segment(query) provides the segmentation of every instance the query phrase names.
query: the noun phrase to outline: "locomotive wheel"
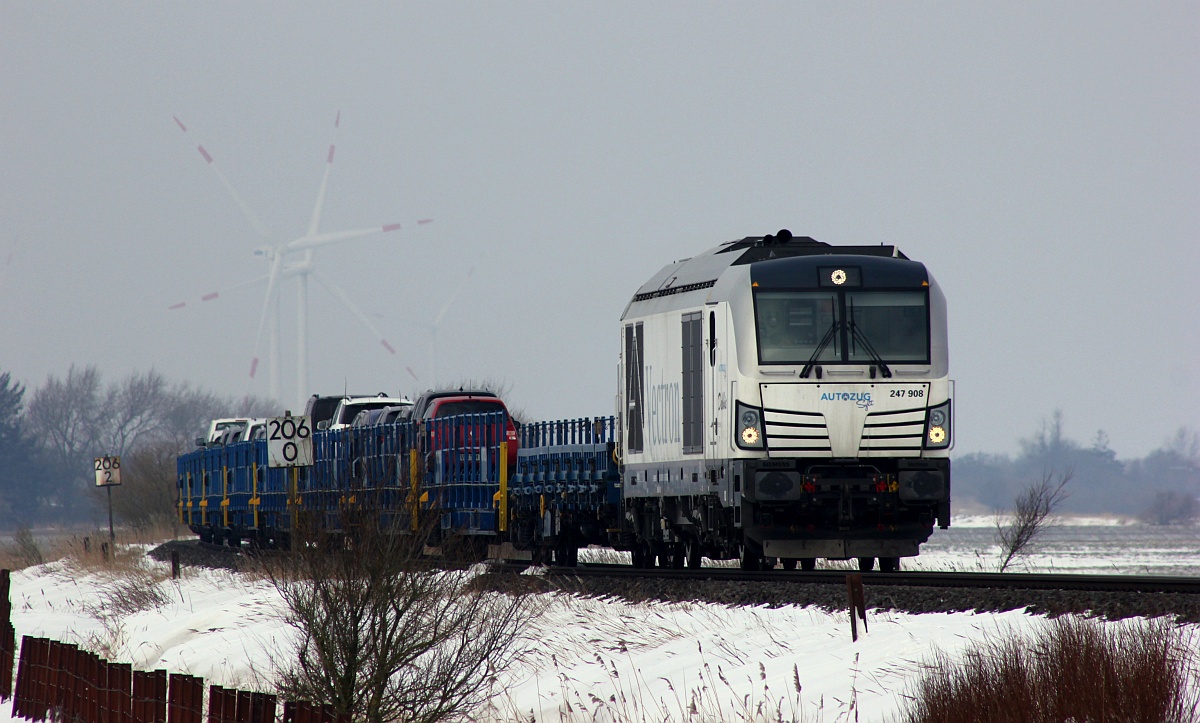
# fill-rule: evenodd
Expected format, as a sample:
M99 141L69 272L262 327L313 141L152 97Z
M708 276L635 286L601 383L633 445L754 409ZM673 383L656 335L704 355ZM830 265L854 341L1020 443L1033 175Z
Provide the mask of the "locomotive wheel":
M555 564L559 566L568 567L576 567L578 563L578 549L565 544L557 547L554 554L555 558Z
M741 560L741 569L747 571L759 571L763 569L764 565L764 559L759 546L751 540L746 539L742 545Z
M875 562L875 557L858 557L858 569L861 571L870 571L874 568Z
M901 565L899 557L881 557L879 560L879 567L881 572L894 572L900 570Z
M655 555L652 548L649 543L637 543L632 553L634 562L634 567L641 569L652 569L655 565Z
M686 544L686 566L690 569L700 569L702 562L702 557L700 544L698 540L689 540Z
M806 571L811 571L815 570L817 561L816 558L800 558L799 562L801 570Z
M797 565L797 559L793 558L781 558L781 565L783 570L791 571L796 569Z
M660 545L651 548L652 550L650 558L652 562L650 567L654 567L654 561L657 561L657 565L663 569L673 569L672 550L671 545Z
M683 543L676 543L671 548L670 556L671 566L674 569L684 569L687 561L687 550Z

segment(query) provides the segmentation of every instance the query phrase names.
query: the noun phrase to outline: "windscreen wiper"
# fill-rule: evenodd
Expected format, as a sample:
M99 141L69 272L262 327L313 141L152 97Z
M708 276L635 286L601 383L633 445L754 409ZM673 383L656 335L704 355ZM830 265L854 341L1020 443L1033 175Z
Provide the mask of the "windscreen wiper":
M863 332L859 330L855 323L853 302L851 301L849 308L849 327L851 339L862 345L864 349L879 368L884 378L891 378L892 373L887 365L868 340Z
M834 338L840 326L839 321L835 318L832 322L830 327L810 357L807 363L799 375L800 378L808 378L817 360L829 344Z

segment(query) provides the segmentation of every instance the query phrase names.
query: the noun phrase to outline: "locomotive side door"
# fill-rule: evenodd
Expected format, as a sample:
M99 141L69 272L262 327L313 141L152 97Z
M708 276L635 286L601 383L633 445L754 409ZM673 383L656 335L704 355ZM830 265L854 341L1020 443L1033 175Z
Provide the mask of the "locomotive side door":
M705 374L708 390L706 408L705 459L714 470L717 461L727 456L721 442L728 433L729 400L728 395L729 386L727 360L732 341L727 331L728 305L724 303L706 304L704 322L706 342Z

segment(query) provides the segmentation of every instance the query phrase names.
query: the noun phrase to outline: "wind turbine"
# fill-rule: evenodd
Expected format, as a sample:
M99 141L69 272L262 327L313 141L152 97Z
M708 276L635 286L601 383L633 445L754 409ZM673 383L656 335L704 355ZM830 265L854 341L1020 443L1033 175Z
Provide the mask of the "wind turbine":
M474 268L470 267L465 275L453 292L449 295L432 322L423 322L404 317L399 317L399 321L424 330L430 333L430 349L429 353L430 375L428 382L432 386L438 385L437 372L437 336L448 311L467 284L473 274ZM408 370L415 380L420 381L412 370ZM386 315L375 312L374 316L381 317Z
M308 284L310 277L327 290L367 327L379 342L393 356L396 351L372 322L363 314L342 289L316 271L314 261L315 249L377 234L400 230L403 225L395 223L346 231L321 233L320 224L335 152L335 143L330 144L316 202L305 234L294 239L273 242L271 234L230 182L201 143L197 145L197 150L258 233L269 244L255 250L254 254L268 261L268 272L264 276L230 287L227 291L267 281L267 289L258 326L249 378L255 378L259 362L259 353L264 327L268 331L269 351L270 394L273 399L280 399L279 285L281 278L295 278L297 282L297 368L298 400L302 405L308 393ZM213 291L201 297L202 302L219 298L221 292ZM175 122L186 135L189 130L178 117L172 116ZM417 226L431 223L433 219L421 219L410 225ZM340 121L340 110L335 119L334 130L335 140ZM181 302L168 307L172 309L182 309L186 304Z

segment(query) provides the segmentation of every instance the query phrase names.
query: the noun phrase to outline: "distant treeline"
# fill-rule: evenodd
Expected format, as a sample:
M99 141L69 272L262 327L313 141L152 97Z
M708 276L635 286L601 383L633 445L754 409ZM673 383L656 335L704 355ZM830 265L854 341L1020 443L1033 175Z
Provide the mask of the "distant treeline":
M158 371L136 372L106 385L95 366L72 366L63 377L51 374L41 386L30 393L7 372L0 372L0 530L56 525L96 524L108 514L94 485L93 458L107 454L122 456L122 487L113 496L115 514L124 523L139 526L165 522L174 508L176 455L193 447L195 438L205 433L210 419L233 416L268 416L276 413L277 404L258 398L229 399L180 383L169 383Z
M1063 436L1062 411L1058 411L1031 436L1021 441L1021 453L1015 457L982 453L964 455L952 459L952 496L957 500L972 499L991 509L1010 509L1017 494L1025 487L1040 480L1047 474L1071 474L1067 497L1058 509L1063 512L1092 513L1114 513L1140 517L1156 525L1190 521L1200 514L1200 434L1184 426L1159 448L1141 458L1120 460L1109 446L1107 435L1100 430L1088 445Z
M94 486L93 458L107 453L123 456L123 487L114 496L114 510L123 523L138 526L160 523L173 514L175 490L175 456L191 448L213 418L236 416L272 416L279 413L279 404L260 398L231 399L168 380L152 369L105 384L96 366L71 367L64 376L50 375L40 387L30 393L7 372L0 372L0 531L42 525L98 524L107 513ZM952 496L960 502L971 499L991 509L1009 509L1022 489L1049 474L1072 474L1061 512L1107 512L1137 516L1162 525L1200 517L1200 433L1181 427L1162 447L1138 459L1118 460L1102 430L1086 445L1064 437L1061 411L1057 413L1021 444L1021 453L1015 457L977 453L954 458Z

